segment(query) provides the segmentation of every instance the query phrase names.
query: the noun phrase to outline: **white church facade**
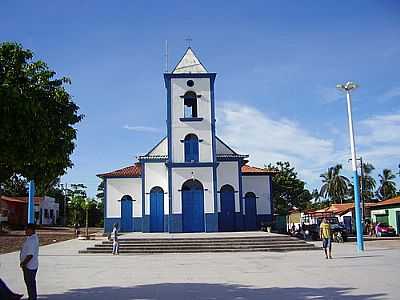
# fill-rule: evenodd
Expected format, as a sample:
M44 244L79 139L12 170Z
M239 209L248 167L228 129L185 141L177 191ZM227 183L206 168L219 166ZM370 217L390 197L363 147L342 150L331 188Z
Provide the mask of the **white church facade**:
M109 233L114 223L118 223L122 232L138 231L143 232L207 232L257 230L262 222L272 221L272 202L271 171L248 166L248 156L237 153L216 136L214 86L216 73L209 73L196 56L190 47L186 52L173 71L164 75L165 85L167 92L167 136L145 155L139 157L139 161L131 166L99 175L105 182L105 200L104 223L105 231Z

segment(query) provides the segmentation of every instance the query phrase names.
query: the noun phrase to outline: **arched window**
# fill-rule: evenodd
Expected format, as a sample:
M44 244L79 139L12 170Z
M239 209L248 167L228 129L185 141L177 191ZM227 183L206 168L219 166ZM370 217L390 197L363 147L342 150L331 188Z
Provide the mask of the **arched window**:
M184 144L185 162L198 162L199 160L199 144L197 136L193 134L189 134L185 137Z
M184 117L187 118L196 118L198 117L197 104L197 97L196 93L192 91L189 91L185 93L184 98Z

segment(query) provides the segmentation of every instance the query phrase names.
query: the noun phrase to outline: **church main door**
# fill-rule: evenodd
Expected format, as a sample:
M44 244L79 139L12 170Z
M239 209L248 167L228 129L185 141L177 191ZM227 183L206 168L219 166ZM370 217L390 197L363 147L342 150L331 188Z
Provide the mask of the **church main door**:
M221 212L219 221L219 225L220 231L235 231L235 209L234 190L232 186L228 185L223 185L220 191L220 196Z
M164 230L164 193L161 187L155 187L151 189L150 194L150 232L163 232Z
M131 197L128 195L126 195L121 198L121 226L120 231L123 232L129 232L133 231L133 216L132 218L133 212L132 205L133 201Z
M196 180L188 180L183 184L182 189L182 220L183 232L204 232L204 193L202 184Z
M249 230L257 230L257 219L256 221L257 216L256 199L256 195L251 192L247 192L245 196L245 221L246 229Z

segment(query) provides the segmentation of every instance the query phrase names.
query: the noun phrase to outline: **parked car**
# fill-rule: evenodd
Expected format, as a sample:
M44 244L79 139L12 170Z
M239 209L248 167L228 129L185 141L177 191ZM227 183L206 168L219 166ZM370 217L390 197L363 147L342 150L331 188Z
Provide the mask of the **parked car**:
M376 227L376 231L377 236L381 237L382 236L395 236L396 234L396 232L394 228L385 223L378 223Z

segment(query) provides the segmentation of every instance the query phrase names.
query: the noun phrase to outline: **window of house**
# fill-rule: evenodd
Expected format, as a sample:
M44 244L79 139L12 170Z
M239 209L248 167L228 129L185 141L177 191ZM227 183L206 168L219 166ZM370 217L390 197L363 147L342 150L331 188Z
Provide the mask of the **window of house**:
M184 94L184 117L187 118L196 118L198 117L197 102L197 96L195 92L190 91Z
M44 209L44 217L47 218L49 217L49 213L48 209Z
M185 137L184 144L185 162L198 162L199 160L199 142L197 136L193 134L190 134Z

